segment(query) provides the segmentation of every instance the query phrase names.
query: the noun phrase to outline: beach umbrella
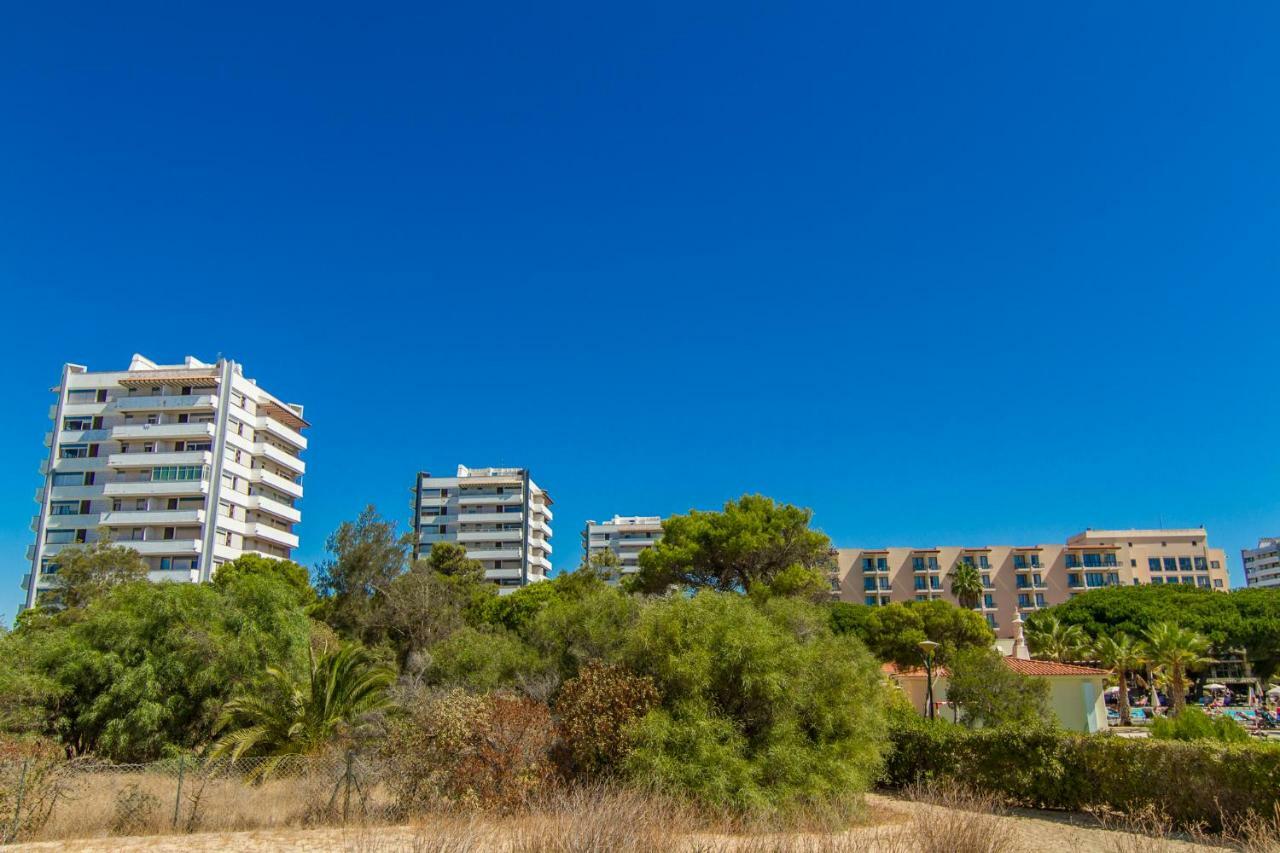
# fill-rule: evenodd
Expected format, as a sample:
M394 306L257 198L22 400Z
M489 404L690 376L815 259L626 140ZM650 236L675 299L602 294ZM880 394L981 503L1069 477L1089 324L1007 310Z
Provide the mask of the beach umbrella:
M1275 685L1267 691L1268 695L1280 695L1280 685Z
M1226 685L1218 683L1209 683L1204 686L1204 689L1212 691L1219 690L1225 690L1227 689Z
M1120 688L1117 686L1107 687L1104 692L1107 694L1115 694L1119 692Z

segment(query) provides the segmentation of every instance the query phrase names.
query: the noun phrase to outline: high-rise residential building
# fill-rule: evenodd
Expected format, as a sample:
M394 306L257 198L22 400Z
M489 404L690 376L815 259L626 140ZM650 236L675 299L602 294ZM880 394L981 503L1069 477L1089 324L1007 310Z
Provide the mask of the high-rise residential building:
M546 491L533 482L526 468L468 468L459 464L455 477L434 477L424 472L418 475L415 493L413 526L415 558L425 555L435 542L455 542L465 547L469 557L481 561L488 579L498 584L500 592L508 592L532 582L544 580L551 570L552 500Z
M588 521L586 526L585 541L588 557L609 549L619 558L621 575L633 574L639 570L638 558L640 552L656 543L662 537L662 520L660 516L615 516L607 522Z
M876 606L902 601L940 599L956 602L950 590L951 572L961 563L971 563L980 573L984 588L979 610L1001 637L1014 637L1014 617L1057 604L1088 590L1109 586L1145 584L1184 584L1219 590L1229 589L1225 551L1207 545L1207 533L1203 528L1136 530L1086 530L1067 539L1065 543L1031 546L838 548L833 588L841 599Z
M1242 560L1246 586L1251 587L1280 587L1280 538L1260 538L1256 549L1242 549Z
M207 581L220 565L249 552L286 560L299 543L292 526L299 522L305 464L298 456L307 446L302 406L281 401L244 376L240 364L224 358L210 365L188 356L181 365L160 365L136 353L126 371L92 372L80 365L65 364L50 415L54 428L45 438L49 456L40 470L46 481L34 496L41 509L31 524L37 539L27 552L31 573L24 578L27 607L34 606L38 593L56 587L57 555L64 547L96 541L101 534L138 551L149 565L151 580Z

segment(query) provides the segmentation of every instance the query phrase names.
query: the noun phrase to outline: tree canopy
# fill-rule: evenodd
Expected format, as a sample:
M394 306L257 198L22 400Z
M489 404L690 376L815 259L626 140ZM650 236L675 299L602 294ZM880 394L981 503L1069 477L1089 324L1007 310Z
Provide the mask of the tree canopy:
M832 630L857 635L878 658L906 667L920 666L921 660L920 641L930 640L940 644L934 653L938 663L946 663L959 651L969 648L989 649L994 643L994 634L981 615L938 599L929 601L896 603L878 607L842 602L832 605L830 615Z

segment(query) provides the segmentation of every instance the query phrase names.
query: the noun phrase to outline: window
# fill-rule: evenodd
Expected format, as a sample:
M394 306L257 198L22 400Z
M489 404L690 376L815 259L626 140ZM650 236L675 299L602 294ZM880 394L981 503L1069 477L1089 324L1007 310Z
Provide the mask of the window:
M939 567L938 559L935 555L928 558L928 567L930 571L937 571Z
M874 591L876 588L876 578L866 577L864 580L864 591Z
M1091 587L1099 587L1107 585L1106 584L1105 574L1098 572L1087 572L1085 575L1086 586Z
M52 486L76 486L84 484L84 474L80 472L55 472L52 481Z
M1210 588L1209 579L1206 577L1199 577L1198 580L1198 586L1205 588Z
M1107 553L1102 556L1102 565L1106 567L1114 567L1118 565L1115 553Z
M1066 566L1069 568L1076 568L1080 567L1080 557L1076 554L1068 554L1066 557Z
M1190 557L1179 557L1178 560L1179 571L1192 571L1192 561Z
M63 423L63 429L70 431L81 431L95 429L94 418L84 417L65 417Z
M1223 584L1222 579L1215 578L1213 581L1213 587L1218 589L1222 588Z
M1044 608L1046 605L1046 601L1044 593L1035 593L1035 600L1037 608Z
M934 590L942 590L942 577L934 575L929 577L930 584L930 588Z
M1102 555L1094 553L1086 553L1084 556L1084 565L1086 568L1093 567L1098 567L1102 566Z
M172 558L168 557L162 557L159 562L159 569L163 571L164 570L170 570L172 565Z
M1020 589L1030 586L1028 578L1025 574L1018 574L1016 577L1016 587Z
M874 562L873 558L868 557L864 557L862 562L863 562L863 572L869 572L874 570Z
M877 597L873 595L869 595L864 597L864 601L867 606L877 606Z
M989 560L988 556L984 555L980 555L978 559L979 559L979 569L987 569L990 567Z
M1195 580L1194 576L1182 576L1182 582L1183 584L1191 586L1195 585Z
M56 501L51 504L50 514L55 516L64 515L74 515L79 514L79 503L75 501Z
M1177 566L1175 558L1171 557L1162 558L1165 571L1176 571Z
M1030 560L1031 566L1037 568L1041 566L1040 557L1038 554L1032 554Z
M883 557L879 557L876 561L876 567L878 571L888 571L887 558Z
M992 630L998 629L998 624L994 615L992 614L986 614L986 619L989 626Z
M1220 569L1220 561L1214 560L1210 562L1211 569Z
M991 609L995 608L994 596L991 594L984 594L983 599L983 603L985 608Z
M1041 573L1033 573L1033 587L1043 587L1044 585Z
M924 558L922 557L913 557L912 559L913 571L923 571L925 567Z
M1031 605L1031 597L1027 594L1018 594L1018 608L1029 608Z
M879 589L883 591L888 591L891 587L889 578L885 577L879 577Z
M67 544L79 541L83 541L83 539L77 540L76 535L78 531L71 529L46 530L46 544Z
M1161 560L1157 557L1150 557L1148 560L1148 566L1150 571L1157 572L1161 570Z
M915 601L920 602L924 602L929 600L929 596L926 594L917 594L914 598Z
M67 444L60 447L60 458L68 459L89 458L89 445L85 444Z
M1158 576L1151 578L1151 584L1163 584L1163 578Z
M1082 586L1080 573L1069 573L1068 578L1069 586L1076 587Z
M924 576L918 576L914 578L914 588L917 590L922 590L926 589L926 580Z
M84 403L95 402L97 397L97 389L70 389L67 395L68 401L74 403Z
M990 574L982 574L982 584L985 589L990 589L994 588L994 586Z
M1194 559L1195 570L1199 571L1203 571L1207 570L1207 562L1205 558L1197 556Z
M1027 567L1027 560L1025 555L1018 554L1014 556L1014 564L1015 568L1020 569Z
M203 479L203 466L195 465L185 465L183 466L159 466L152 468L151 475L152 481L197 481ZM224 474L224 484L226 479Z

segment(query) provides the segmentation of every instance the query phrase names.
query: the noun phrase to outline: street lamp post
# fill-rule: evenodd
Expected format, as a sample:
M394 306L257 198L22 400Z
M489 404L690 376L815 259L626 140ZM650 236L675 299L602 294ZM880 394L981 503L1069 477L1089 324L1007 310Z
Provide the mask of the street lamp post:
M930 720L935 719L935 709L933 685L933 662L934 652L940 643L929 640L923 640L918 643L925 666L927 682L926 696L927 700L927 712Z

